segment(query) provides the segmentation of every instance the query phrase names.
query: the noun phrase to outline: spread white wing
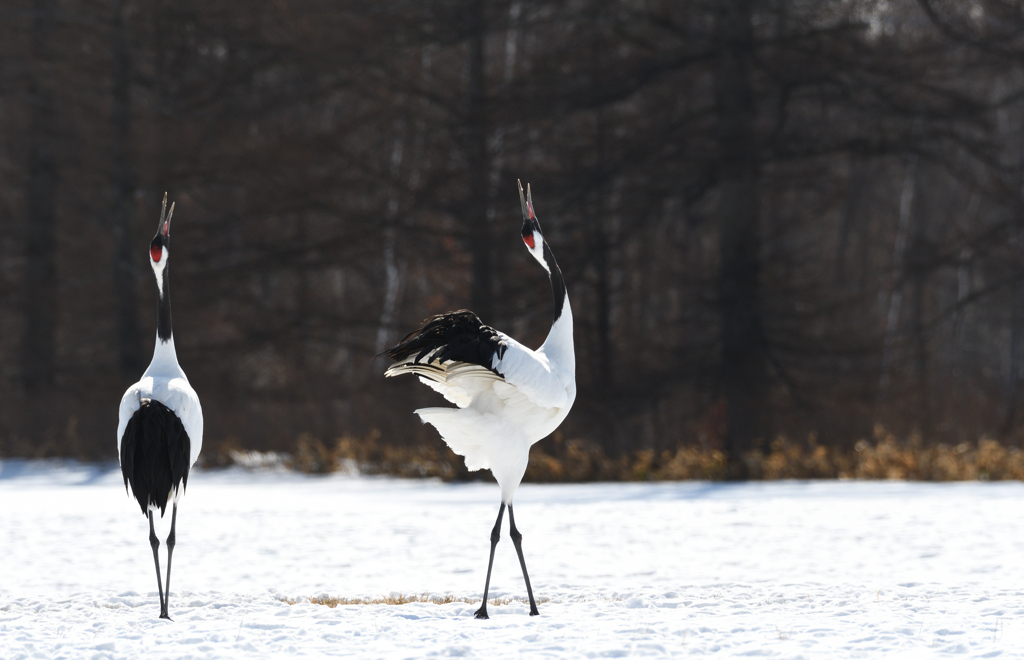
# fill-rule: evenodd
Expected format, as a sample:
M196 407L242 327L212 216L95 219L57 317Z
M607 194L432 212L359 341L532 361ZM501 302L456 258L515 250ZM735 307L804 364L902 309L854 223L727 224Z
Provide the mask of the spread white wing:
M509 337L502 335L508 347L501 358L495 357L492 371L480 365L457 361L436 362L426 355L421 363L406 361L392 365L385 374L389 377L405 373L417 374L422 382L441 394L450 402L461 408L469 407L480 395L492 393L501 400L514 405L512 410L533 407L558 410L568 404L569 396L566 385L552 369L550 363L542 352L531 350Z

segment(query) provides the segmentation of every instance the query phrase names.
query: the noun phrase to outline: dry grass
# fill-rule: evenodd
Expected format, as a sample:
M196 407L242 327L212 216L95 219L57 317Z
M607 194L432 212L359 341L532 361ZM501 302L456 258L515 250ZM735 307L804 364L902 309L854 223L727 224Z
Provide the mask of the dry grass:
M932 481L981 480L1024 480L1024 452L986 437L974 443L931 445L918 436L900 439L879 425L871 437L860 440L851 448L821 446L813 435L800 442L779 436L766 449L743 457L749 476L760 480L853 478L860 479L900 479ZM726 455L718 450L689 446L658 453L645 449L612 459L598 445L583 440L566 438L559 433L533 447L524 482L548 482L718 480L729 477ZM349 467L363 474L379 474L403 477L435 477L448 481L490 477L488 472L468 473L462 460L439 441L430 446L396 447L382 443L378 433L364 438L342 437L328 444L305 433L297 439L295 450L284 462L295 471L322 474ZM219 464L232 462L245 453L233 450Z
M984 438L976 443L926 445L918 435L901 440L879 425L871 439L861 439L850 449L821 446L812 435L804 442L794 442L784 438L776 438L765 452L757 452L744 457L752 478L765 480L790 479L899 479L923 481L1001 480L1024 480L1024 452L1017 448L1005 446L992 439ZM650 464L649 478L657 480L668 479L716 478L714 470L724 468L724 463L718 464L713 452L709 455L696 450L684 449L673 453L667 452L656 461L651 457L645 457Z
M743 458L751 478L765 480L790 479L901 479L925 481L995 480L1024 480L1024 452L1015 447L1008 447L991 438L983 438L977 443L927 445L918 435L901 440L879 425L870 439L861 439L850 449L820 446L813 435L803 442L794 442L782 437L775 439L765 451L751 453ZM727 459L721 451L687 447L659 453L644 449L617 459L608 459L599 448L577 441L559 442L541 443L533 448L526 477L527 481L577 481L600 480L636 481L689 480L719 480L727 477Z
M412 595L396 594L371 598L347 598L324 596L311 597L303 600L303 602L334 608L340 605L403 605L411 603L427 603L437 605L443 605L453 603L478 604L482 599L459 597L450 594L443 596L434 596L426 594ZM527 599L517 598L498 598L489 600L488 604L496 606L502 606L514 603L528 604ZM282 601L290 605L294 605L301 602L297 599L283 598ZM546 604L550 599L537 599L537 604Z

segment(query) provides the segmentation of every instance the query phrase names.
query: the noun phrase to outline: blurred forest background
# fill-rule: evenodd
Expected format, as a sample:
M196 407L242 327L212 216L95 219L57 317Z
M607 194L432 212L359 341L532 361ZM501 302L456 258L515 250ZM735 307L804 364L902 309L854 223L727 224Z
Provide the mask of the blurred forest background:
M719 467L691 474L746 476L764 471L743 456L783 452L833 461L896 439L949 456L1020 445L1024 429L1024 6L1012 0L695 0L449 1L7 0L0 8L0 455L114 459L118 399L148 364L155 332L156 288L146 255L164 190L176 204L170 269L177 353L207 412L204 454L214 464L234 450L255 449L316 457L445 456L442 442L411 413L437 397L410 378L385 381L375 355L434 313L465 307L531 346L542 342L552 317L547 279L522 247L516 179L531 183L539 219L564 271L576 321L579 400L557 435L534 448L589 466L584 476L608 476L600 464L627 461L636 477L692 454Z

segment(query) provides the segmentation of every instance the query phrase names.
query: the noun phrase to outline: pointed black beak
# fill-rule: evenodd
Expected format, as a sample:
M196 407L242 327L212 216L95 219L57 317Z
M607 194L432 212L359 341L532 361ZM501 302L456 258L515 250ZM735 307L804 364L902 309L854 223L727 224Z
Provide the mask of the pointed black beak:
M524 193L521 181L517 179L519 193L524 221L527 221L533 218L532 205L532 198L524 197ZM529 190L529 183L526 189Z
M173 202L168 210L167 203L167 193L165 192L163 199L161 213L156 235L162 237L164 243L169 242L169 228L174 209L174 204Z

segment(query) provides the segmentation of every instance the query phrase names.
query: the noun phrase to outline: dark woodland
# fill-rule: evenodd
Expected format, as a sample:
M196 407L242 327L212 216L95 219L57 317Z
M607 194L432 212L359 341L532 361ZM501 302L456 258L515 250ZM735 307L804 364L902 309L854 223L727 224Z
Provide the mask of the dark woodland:
M9 0L0 7L0 455L116 460L117 401L150 360L156 325L156 288L146 255L165 190L176 204L170 274L178 358L204 403L207 457L233 449L293 452L303 443L442 448L441 440L411 412L440 399L410 379L384 380L384 361L373 358L433 314L466 307L528 345L539 346L551 321L549 282L522 246L517 179L531 184L538 216L563 269L575 318L579 398L552 443L578 441L609 458L694 448L724 455L731 476L747 476L743 455L766 450L774 440L848 450L883 430L931 446L995 440L1012 448L1024 433L1024 2L943 0L445 1Z

